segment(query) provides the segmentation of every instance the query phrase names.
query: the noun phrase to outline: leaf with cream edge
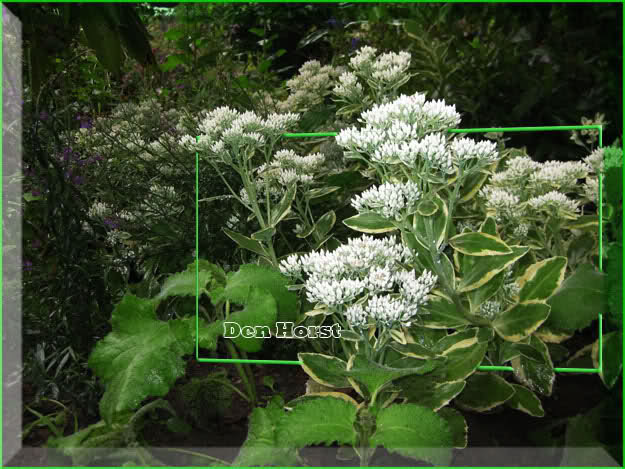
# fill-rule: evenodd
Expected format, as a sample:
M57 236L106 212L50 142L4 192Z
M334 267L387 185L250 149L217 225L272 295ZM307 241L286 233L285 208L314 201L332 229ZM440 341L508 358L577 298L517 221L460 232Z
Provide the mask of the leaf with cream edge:
M613 388L622 372L623 364L622 360L623 354L623 336L621 331L613 331L603 335L602 340L603 349L602 360L602 369L599 374L602 381L608 389ZM593 345L591 354L594 367L599 370L599 343L597 340Z
M422 375L424 376L411 376L397 380L394 385L399 387L402 391L401 396L407 398L409 402L424 406L436 411L444 407L463 391L467 381L462 380L448 383L440 381L446 378L439 376Z
M456 250L463 254L470 256L497 256L501 255L512 254L512 250L507 244L497 237L486 233L476 232L470 232L457 235L449 240L449 244Z
M488 282L499 273L522 258L530 249L524 246L510 246L513 254L507 254L491 256L465 256L466 262L462 262L462 278L458 286L459 292L467 292L480 287Z
M511 384L515 391L515 394L504 404L512 408L526 413L534 417L543 417L545 413L540 400L534 393L525 387L517 384Z
M514 387L504 379L494 374L477 372L470 376L467 380L467 384L463 392L456 398L455 402L462 408L473 411L482 412L490 410L508 401L515 393Z
M538 302L544 302L558 289L563 282L567 264L567 257L553 257L531 265L526 269L521 277L517 279L517 283L520 288L519 297L519 302L523 303Z
M319 238L319 239L323 239L330 231L334 225L336 221L335 211L331 210L318 219L314 226L314 230Z
M453 441L453 447L457 449L463 449L467 447L468 443L468 426L466 420L462 414L455 409L449 407L445 407L437 412L438 415L446 420L452 433Z
M432 234L433 240L437 248L439 248L443 242L445 238L448 226L449 213L448 208L444 200L438 194L437 193L431 201L437 206L438 210L431 216L423 216L416 214L413 217L413 229L418 235L421 241L427 245L429 240L428 231Z
M546 303L517 303L505 311L494 320L492 325L499 336L508 341L513 342L518 342L531 334L541 326L549 316L550 308Z
M376 417L376 429L370 440L372 447L382 446L391 452L395 452L403 456L425 461L437 465L448 466L452 458L452 447L454 443L454 437L449 423L443 418L430 409L413 404L395 404L379 411Z
M480 343L477 342L469 347L454 350L445 355L448 359L446 367L446 381L451 382L462 381L476 371L484 359L488 346L488 342Z
M347 368L347 363L336 357L315 353L299 353L298 358L304 371L314 380L318 383L331 388L346 388L351 386L345 375Z
M396 230L397 228L391 221L379 215L372 212L366 212L343 220L343 223L350 228L356 231L375 234L388 232Z
M426 313L421 318L423 326L427 328L438 329L444 329L455 328L470 324L470 322L447 296L441 294L436 295L430 295L426 304L421 307Z
M287 216L291 209L291 206L295 198L297 188L297 184L291 184L285 193L280 201L271 211L271 216L269 222L270 226L274 227L282 220Z
M537 362L527 358L522 355L511 360L511 365L514 369L514 373L517 379L533 391L549 396L553 393L553 384L555 380L555 372L547 346L541 340L534 336L530 336L530 341L529 345L536 349L543 356L543 362Z

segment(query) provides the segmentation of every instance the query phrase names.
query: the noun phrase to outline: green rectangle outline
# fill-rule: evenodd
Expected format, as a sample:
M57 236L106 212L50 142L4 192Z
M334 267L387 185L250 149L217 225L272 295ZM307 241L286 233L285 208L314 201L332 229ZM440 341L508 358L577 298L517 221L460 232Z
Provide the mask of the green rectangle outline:
M195 189L196 227L195 231L196 283L196 352L195 357L198 362L207 363L240 363L286 365L301 365L300 361L294 360L231 359L211 358L199 358L199 155L197 151L195 155L196 176ZM584 130L599 130L599 148L603 148L602 135L602 125L573 125L571 126L547 126L525 127L485 128L461 129L449 129L449 133L471 133L504 132L557 131ZM598 368L554 368L554 372L567 373L601 373L603 364L602 335L602 313L598 312L599 327L598 352ZM602 259L602 226L603 202L602 193L603 177L601 173L598 178L599 194L599 270L603 272ZM336 136L338 132L318 132L316 133L286 133L281 136L287 138L306 138ZM512 366L478 366L479 371L514 371Z

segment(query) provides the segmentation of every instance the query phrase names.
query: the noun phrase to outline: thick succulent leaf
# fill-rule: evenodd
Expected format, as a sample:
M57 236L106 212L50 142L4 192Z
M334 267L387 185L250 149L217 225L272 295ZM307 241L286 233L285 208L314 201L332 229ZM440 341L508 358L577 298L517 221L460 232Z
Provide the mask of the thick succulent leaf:
M486 283L480 287L467 292L466 296L469 301L471 312L475 313L479 311L480 306L486 301L493 297L502 287L504 283L504 272L499 273Z
M520 288L519 297L519 301L523 303L546 301L559 287L564 279L567 262L567 257L553 257L534 264L528 267L523 274L517 281Z
M613 331L603 335L602 340L602 370L599 375L607 388L611 388L616 384L617 380L621 374L623 366L622 360L623 354L623 336L621 331ZM592 357L594 366L597 370L599 367L599 344L598 340L593 344L592 353Z
M397 229L395 225L389 220L379 215L372 212L366 212L343 220L343 223L350 228L357 231L367 233L383 233L393 231Z
M397 380L393 385L399 387L402 391L402 396L407 398L409 402L424 406L433 410L437 411L445 406L459 394L463 391L467 381L463 380L451 383L440 382L439 378L428 375L422 376L411 376Z
M528 247L518 246L510 246L513 254L508 254L489 256L465 256L462 268L462 278L458 287L460 292L467 292L480 287L490 281L496 275L514 263L530 251Z
M465 330L456 332L448 335L439 340L435 346L434 350L442 355L446 355L456 350L470 347L478 343L478 328L472 328Z
M515 390L515 394L506 402L506 405L512 408L526 413L534 417L543 417L545 413L540 400L534 393L525 387L517 384L511 384Z
M360 385L365 388L366 392L373 398L388 384L394 380L405 376L426 374L438 366L440 362L434 359L430 360L424 360L408 359L408 366L400 367L397 366L393 367L381 365L359 354L351 357L347 366L346 376Z
M449 244L456 250L466 255L473 256L495 256L508 254L512 254L512 250L507 244L497 237L486 233L476 232L460 233L449 240Z
M570 331L585 328L598 318L599 313L605 313L607 309L604 285L605 274L597 271L590 265L582 265L571 276L564 280L559 289L551 296L547 302L551 307L551 312L546 325L560 330Z
M381 410L376 417L376 429L370 441L372 446L382 446L389 451L398 453L403 456L425 461L437 465L449 465L452 457L452 448L454 444L454 437L448 421L430 409L413 404L395 404Z
M445 202L440 196L436 195L431 201L439 208L433 215L425 217L416 214L413 218L413 228L418 235L421 241L428 243L428 229L432 234L433 240L437 248L440 247L444 240L447 231L449 214L448 208Z
M355 445L357 434L354 428L358 407L343 399L327 396L322 398L305 400L297 404L292 410L281 417L277 432L277 440L280 444L288 447L301 448L308 446L322 444L329 445L335 442L346 445Z
M482 362L488 348L488 343L476 343L469 347L457 349L447 354L448 362L446 368L447 371L446 380L450 382L461 381L471 375L478 367Z
M540 352L543 358L543 362L537 362L527 358L522 355L510 361L513 368L515 376L520 382L530 388L531 390L547 396L551 396L553 389L553 384L555 380L555 372L547 346L541 340L531 335L529 344L539 352Z
M282 441L278 439L278 426L285 413L281 397L275 395L271 402L264 408L255 408L249 418L248 435L233 463L233 467L260 466L276 465L281 466L294 466L297 462L296 448L290 448Z
M221 301L226 299L239 304L246 304L250 289L254 287L264 290L271 294L277 303L278 311L277 321L284 322L295 322L297 315L297 293L288 290L289 280L277 270L266 266L261 266L254 264L246 264L241 266L237 272L229 275L225 289L221 293L219 298L213 298L213 301Z
M345 375L348 363L336 357L315 353L299 353L298 358L302 363L302 367L309 376L318 383L333 388L346 388L351 386Z
M517 342L525 338L538 329L549 316L550 307L544 303L519 303L514 305L500 315L494 320L492 325L499 336L508 341L513 342Z
M100 404L101 415L107 422L111 422L116 414L136 408L147 396L165 396L176 379L184 374L185 364L181 356L193 353L195 343L195 318L178 319L165 322L157 319L153 303L149 300L136 297L132 295L126 295L116 307L112 314L113 331L97 344L89 359L89 365L106 385L106 390ZM206 325L202 321L201 328Z
M449 298L441 294L442 295L431 295L426 304L421 308L428 312L422 316L422 323L424 327L435 329L442 329L457 328L471 323Z
M319 239L324 239L330 231L334 225L336 221L336 215L334 211L330 210L317 220L314 226L314 230Z
M477 372L470 376L467 380L467 384L463 392L457 397L455 402L463 408L469 410L480 412L488 411L502 404L511 398L515 392L514 387L504 379L494 374Z
M447 407L439 410L437 414L446 420L452 433L453 441L453 446L458 449L463 449L467 447L468 443L468 426L466 420L462 414L453 408Z

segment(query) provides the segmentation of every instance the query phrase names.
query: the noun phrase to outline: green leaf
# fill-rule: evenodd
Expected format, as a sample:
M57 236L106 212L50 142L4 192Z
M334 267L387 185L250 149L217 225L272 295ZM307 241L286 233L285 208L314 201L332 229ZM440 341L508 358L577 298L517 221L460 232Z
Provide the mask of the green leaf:
M183 30L172 28L173 29L169 29L164 35L164 38L171 41L175 41L185 36L185 32Z
M621 331L613 331L603 335L602 340L602 370L599 374L602 381L608 389L613 388L622 372L623 364L622 360L623 354L623 336ZM592 353L593 365L597 370L599 367L599 342L598 340L593 344Z
M480 232L491 235L497 237L497 229L495 219L492 217L487 217L480 227Z
M504 379L494 374L477 372L470 376L467 380L467 384L463 392L457 397L455 402L463 408L478 412L482 412L490 410L502 404L510 399L515 393L514 387Z
M286 446L300 448L307 446L322 444L329 445L335 442L351 446L356 443L357 434L354 427L356 421L357 407L352 403L346 400L328 396L298 402L292 410L284 415L280 420L277 432L277 440L280 446Z
M396 230L396 226L390 221L383 217L372 212L366 212L343 220L343 223L350 228L357 231L367 233L383 233Z
M284 403L279 396L274 396L266 408L255 408L249 418L248 435L232 465L234 467L259 466L268 466L272 465L283 466L294 466L298 462L295 448L290 447L278 438L279 426L281 420L285 414L283 407Z
M232 231L226 228L222 228L225 233L229 237L238 244L241 248L249 250L258 254L262 256L267 256L268 254L262 244L258 241L247 237L238 233Z
M217 296L214 300L221 301L224 299L229 299L240 304L244 304L249 294L249 290L253 287L259 288L271 294L277 303L278 311L277 321L284 322L295 322L297 315L297 294L288 290L289 280L276 269L265 266L261 266L254 264L246 264L241 266L237 272L229 274L226 287L221 293L222 298Z
M473 256L496 256L508 254L513 254L512 250L507 244L497 237L486 233L474 232L458 234L449 240L449 244L456 250L466 255Z
M330 231L334 225L336 221L336 215L334 211L330 210L316 221L314 229L319 239L323 239Z
M470 347L478 343L478 328L471 328L466 330L460 331L447 335L438 341L434 347L434 351L446 355L456 350Z
M428 299L427 303L422 307L428 314L422 316L422 322L424 327L438 329L444 329L457 328L471 323L466 319L462 312L458 310L455 304L449 299L442 295L431 295Z
M482 362L488 348L488 342L480 343L478 342L470 347L457 349L445 355L448 359L446 369L447 371L446 380L452 382L464 380L474 372Z
M546 301L559 287L564 279L567 262L567 257L552 257L529 266L517 281L520 288L519 299L521 303L541 301Z
M454 448L463 449L467 447L468 443L468 425L463 415L455 409L448 407L441 409L437 412L438 415L446 420L452 433Z
M299 353L298 358L302 363L302 367L309 376L318 383L331 388L349 388L350 384L345 375L347 367L347 363L341 359L331 356L315 353Z
M102 5L90 4L82 4L80 10L80 18L81 24L89 45L95 52L99 62L115 76L119 76L123 58L122 50L119 35L117 30L107 19L102 17Z
M536 331L548 317L550 309L549 306L543 303L533 303L527 304L521 303L517 303L504 312L495 319L492 324L499 336L508 341L513 342L518 342Z
M458 287L459 292L467 292L482 286L492 279L493 277L517 261L529 251L529 247L515 246L511 246L512 254L489 256L469 256L465 257L466 262L462 267L462 278Z
M306 194L306 197L310 200L323 197L342 188L338 186L327 186L325 187L317 188L309 190Z
M519 381L527 386L533 391L549 396L552 394L555 377L555 373L547 346L539 339L535 336L531 336L529 345L536 349L543 356L543 362L537 362L522 356L512 359L511 364L514 370L515 375Z
M517 351L524 357L530 360L537 362L544 362L544 359L541 353L530 345L523 343L512 343L511 345L512 349Z
M594 320L598 318L599 313L605 313L606 309L604 286L605 274L597 271L590 265L581 265L572 275L565 279L558 290L551 296L547 302L551 307L551 312L546 325L561 330L572 331L586 327Z
M449 211L445 201L439 196L436 194L432 201L438 207L437 211L433 215L424 217L425 216L414 215L413 220L413 227L420 237L422 242L428 242L428 230L431 231L435 245L438 249L444 241L448 226Z
M154 304L149 300L139 298L127 293L112 313L112 332L96 344L88 362L96 375L102 379L106 386L106 390L100 402L100 411L103 418L110 423L117 414L137 408L146 397L166 395L176 380L185 373L185 364L181 357L192 353L195 347L195 318L176 319L165 322L157 319ZM205 324L201 320L201 328Z
M515 393L506 403L506 405L512 408L526 413L534 417L543 417L545 413L540 400L532 391L523 386L515 384L511 384L515 391Z
M364 387L369 396L374 400L377 395L383 388L394 380L403 377L411 375L419 375L427 373L433 370L441 362L435 359L425 360L413 360L408 367L399 368L382 365L360 354L352 356L347 365L347 370L345 374L350 380L352 379Z
M480 287L467 292L466 296L469 302L471 312L475 314L479 311L480 307L483 303L491 298L503 287L504 281L504 272L501 272Z
M451 462L454 439L449 423L443 418L430 409L413 404L395 404L381 410L376 417L376 429L370 441L373 447L382 446L389 451L398 453L403 456L426 461L432 464L446 466Z
M297 184L291 184L283 196L281 200L278 205L273 208L271 212L271 216L270 225L273 226L277 225L281 220L285 218L290 211L291 210L291 206L295 198L297 188Z
M153 300L156 306L165 299L174 296L196 296L196 271L183 271L169 276L163 285L160 292ZM210 271L198 271L197 275L199 290L199 295L208 294L206 287L213 279L213 275Z
M255 240L267 243L271 243L271 241L276 232L275 228L271 226L256 232L251 235L252 239Z
M422 216L430 216L435 214L438 210L438 206L433 201L428 199L423 199L425 200L421 200L417 206L417 213Z
M224 320L230 322L235 322L242 328L264 326L271 328L275 325L277 318L277 303L273 296L266 290L255 287L249 287L247 299L242 300L234 290L229 290L227 286L224 292L224 298L236 303L245 305L244 309L231 314ZM263 337L244 337L241 333L238 337L230 339L241 349L247 352L257 352L261 350L264 339ZM234 297L227 297L230 292L235 293Z
M608 318L617 324L622 324L623 300L623 247L617 244L611 244L608 248L608 255L606 273L606 288L608 295Z

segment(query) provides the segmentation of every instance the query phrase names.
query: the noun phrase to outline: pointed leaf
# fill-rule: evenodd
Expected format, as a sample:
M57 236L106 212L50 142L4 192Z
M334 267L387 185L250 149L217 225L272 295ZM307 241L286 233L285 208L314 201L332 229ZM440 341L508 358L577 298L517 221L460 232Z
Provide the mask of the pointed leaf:
M486 233L473 232L459 234L449 240L449 244L456 250L466 255L475 256L495 256L508 254L512 254L512 250L507 244L497 237Z
M517 281L520 288L519 301L523 302L546 301L559 287L564 279L567 262L567 257L553 257L534 264L528 267Z
M543 362L536 362L521 356L516 358L511 361L511 365L514 369L514 373L518 380L534 391L545 395L550 396L553 390L553 384L555 380L555 373L551 359L546 345L535 336L531 336L530 345L540 352L543 357Z
M381 216L371 212L366 212L343 220L343 223L350 228L357 231L367 233L382 233L396 230L397 228L392 222Z
M349 388L350 384L345 375L347 367L347 363L341 359L331 356L315 353L299 353L298 358L302 363L302 367L307 374L318 383L331 388Z
M223 230L229 238L230 238L234 241L241 247L256 253L262 256L266 256L268 255L265 249L262 244L258 241L247 237L238 233L232 231L224 227Z
M468 443L468 426L466 420L462 414L453 408L447 407L439 410L437 414L446 420L452 433L454 448L463 449L467 447Z
M525 387L517 384L512 384L515 391L515 393L506 403L506 405L512 408L526 413L534 417L543 417L545 413L540 400L534 393Z
M502 404L508 400L514 395L515 391L512 385L499 376L488 373L475 373L468 378L466 387L462 393L457 397L455 402L459 404L462 408L479 412L488 411Z
M518 342L536 331L549 315L550 307L543 303L536 303L524 304L520 303L514 305L499 316L493 321L493 326L500 337L511 342Z

